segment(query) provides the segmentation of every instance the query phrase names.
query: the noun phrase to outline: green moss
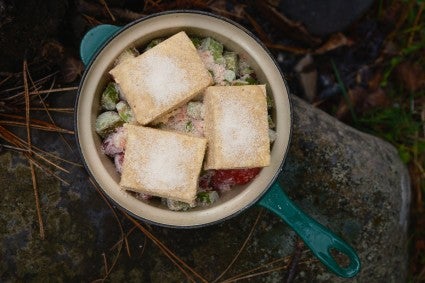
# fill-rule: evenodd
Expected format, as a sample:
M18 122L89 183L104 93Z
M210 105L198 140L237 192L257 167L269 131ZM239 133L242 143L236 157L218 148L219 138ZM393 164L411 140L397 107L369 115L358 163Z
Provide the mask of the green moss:
M8 254L2 260L0 273L3 279L43 282L60 282L68 278L77 278L82 270L74 268L93 253L95 235L92 229L81 226L80 219L73 219L67 208L60 205L64 200L61 193L61 187L59 181L38 170L36 172L41 211L46 239L40 239L38 222L30 171L26 160L21 156L17 156L10 153L5 153L0 155L0 180L2 184L2 197L0 201L0 248L3 254Z

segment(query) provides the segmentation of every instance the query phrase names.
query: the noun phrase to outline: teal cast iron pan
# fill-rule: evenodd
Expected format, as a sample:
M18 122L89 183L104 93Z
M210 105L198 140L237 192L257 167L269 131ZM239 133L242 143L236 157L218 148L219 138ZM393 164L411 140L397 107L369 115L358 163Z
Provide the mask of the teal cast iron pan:
M115 204L135 217L158 225L177 228L194 228L214 224L234 216L255 204L262 206L273 212L294 229L319 260L329 269L337 275L346 278L355 276L360 270L360 260L354 249L339 237L304 213L288 198L276 180L281 171L289 147L292 121L290 97L285 80L276 62L262 43L252 34L238 24L226 18L200 11L170 11L162 13L154 14L140 19L125 26L101 25L89 30L82 40L80 47L80 54L86 69L79 87L75 110L75 128L77 143L87 170L104 192ZM210 36L220 41L228 48L247 58L248 62L254 69L260 82L267 84L267 92L272 95L276 106L273 118L276 124L277 137L271 149L271 165L263 169L255 179L247 185L238 187L223 194L219 201L208 207L199 207L185 212L171 211L159 205L154 205L138 200L119 187L119 176L111 160L100 151L101 140L94 131L95 120L99 110L100 95L110 79L108 72L112 67L115 59L124 50L130 46L142 46L157 38L170 36L183 30L190 35L203 37ZM331 254L331 250L335 250L347 256L350 263L346 266L341 266Z

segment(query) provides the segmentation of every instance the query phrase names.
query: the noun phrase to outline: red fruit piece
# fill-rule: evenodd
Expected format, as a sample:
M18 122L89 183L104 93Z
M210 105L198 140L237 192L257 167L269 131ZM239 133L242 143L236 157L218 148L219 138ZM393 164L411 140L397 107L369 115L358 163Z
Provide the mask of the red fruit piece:
M228 189L232 186L245 184L249 182L260 172L261 168L252 168L248 169L237 169L219 170L215 170L213 174L210 179L210 186L216 189Z

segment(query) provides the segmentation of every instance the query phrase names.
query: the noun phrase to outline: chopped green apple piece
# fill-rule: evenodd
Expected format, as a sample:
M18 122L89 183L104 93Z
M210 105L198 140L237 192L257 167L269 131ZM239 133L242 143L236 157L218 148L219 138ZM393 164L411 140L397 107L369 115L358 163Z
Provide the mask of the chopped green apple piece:
M135 119L132 111L130 106L129 105L126 101L121 101L116 104L116 108L118 112L119 115L123 121L127 123L131 123L135 121Z
M197 101L193 101L188 103L186 112L189 117L195 119L199 119L199 120L204 118L204 106L202 102Z
M119 100L119 95L118 91L116 87L116 84L111 82L107 86L103 92L101 98L101 105L102 109L107 110L114 110Z
M198 37L192 37L190 38L196 49L197 47L197 49L201 46L202 42L202 39Z
M157 38L159 39L155 39L150 42L147 46L145 50L146 51L154 47L163 41L165 40L162 38Z
M110 133L114 131L117 127L122 126L124 122L116 111L107 111L102 113L97 117L95 124L95 131L103 138L104 138Z
M242 77L248 75L250 75L254 73L254 71L245 60L239 60L239 67L238 65L239 75Z
M236 76L235 72L231 70L225 70L224 75L224 79L229 82L233 82L231 81L235 80Z
M235 80L233 80L231 84L231 85L235 86L239 86L248 85L249 83L243 80L239 79Z
M258 81L250 76L248 75L247 75L242 78L242 79L246 81L249 85L254 85L258 84Z
M223 57L223 44L222 44L219 42L210 37L208 37L203 40L202 41L201 45L201 49L210 51L215 61L216 61Z
M176 200L168 199L163 198L162 201L167 205L168 209L175 211L185 211L191 208L192 207L190 204Z
M225 60L226 65L226 69L233 71L235 73L237 72L238 66L238 57L236 52L231 52L227 51L225 52L224 52L223 56Z
M197 202L202 205L209 205L215 202L219 199L219 195L218 194L216 191L202 191L197 194Z

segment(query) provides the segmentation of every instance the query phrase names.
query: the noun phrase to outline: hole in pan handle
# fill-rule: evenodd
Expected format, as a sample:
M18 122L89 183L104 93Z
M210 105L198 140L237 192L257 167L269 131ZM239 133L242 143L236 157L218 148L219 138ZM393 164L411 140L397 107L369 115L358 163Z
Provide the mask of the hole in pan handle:
M360 260L354 249L343 240L328 229L313 219L296 206L287 196L276 181L268 190L264 196L260 200L258 204L268 209L276 214L281 218L299 235L314 254L326 267L339 276L346 278L354 277L360 270L361 265ZM337 263L330 252L331 250L335 250L347 256L350 262L348 266L344 267Z
M95 27L89 30L84 36L81 41L80 46L80 56L83 63L86 67L90 63L93 57L103 44L123 27L112 25L107 24L103 24Z

